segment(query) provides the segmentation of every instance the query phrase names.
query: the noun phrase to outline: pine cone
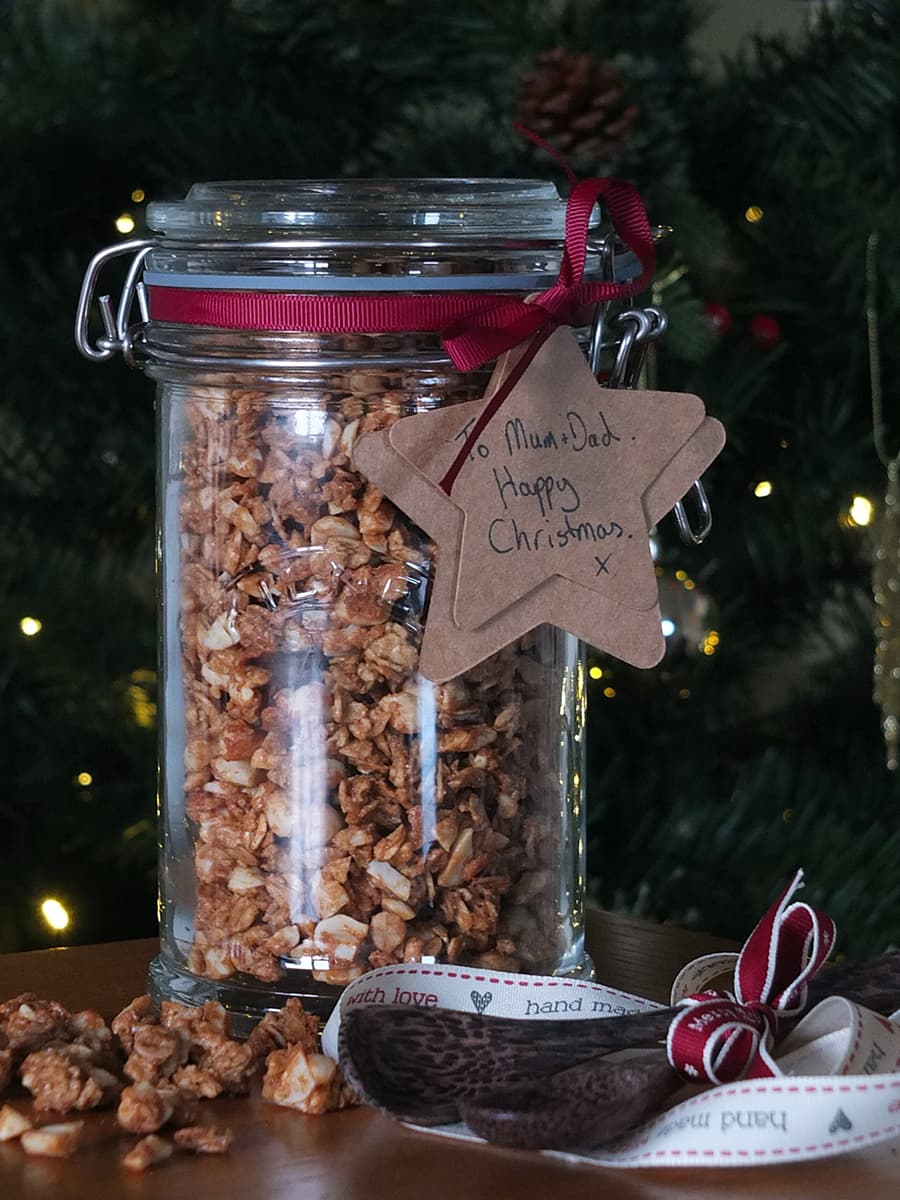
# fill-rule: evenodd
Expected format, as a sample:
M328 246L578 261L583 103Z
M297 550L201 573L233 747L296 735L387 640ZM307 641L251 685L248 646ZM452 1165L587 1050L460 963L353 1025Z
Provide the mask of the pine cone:
M605 161L613 157L621 150L639 115L639 106L628 99L624 82L609 64L599 64L591 53L577 53L557 48L539 55L535 69L523 75L520 87L519 120L573 160Z

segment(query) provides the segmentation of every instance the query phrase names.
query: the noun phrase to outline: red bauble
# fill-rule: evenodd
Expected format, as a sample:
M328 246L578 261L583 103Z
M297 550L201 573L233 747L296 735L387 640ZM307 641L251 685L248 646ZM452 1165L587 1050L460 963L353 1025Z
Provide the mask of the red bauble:
M781 328L779 322L769 315L759 314L750 319L750 330L751 336L756 344L766 350L774 348L781 341Z
M726 334L732 326L732 315L729 309L723 305L715 303L709 303L704 308L704 313L716 331L721 335Z

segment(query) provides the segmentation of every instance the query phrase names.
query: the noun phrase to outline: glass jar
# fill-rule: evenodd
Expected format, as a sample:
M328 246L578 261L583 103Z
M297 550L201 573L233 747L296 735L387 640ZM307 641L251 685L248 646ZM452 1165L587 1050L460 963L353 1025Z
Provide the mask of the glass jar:
M418 674L416 659L435 547L353 467L356 438L408 414L479 397L488 373L459 374L445 354L437 332L323 333L187 323L173 316L172 297L250 293L335 296L460 291L523 295L553 285L559 266L566 208L552 185L532 181L448 180L205 184L193 187L183 202L148 206L154 240L139 244L115 326L107 301L99 358L118 346L158 382L162 746L161 759L160 954L150 970L154 994L194 1003L216 998L246 1023L295 994L314 1010L327 1011L342 986L368 969L404 961L460 963L495 970L567 974L583 971L584 811L584 680L582 650L574 637L545 625L459 678L438 686ZM135 291L143 320L126 327Z

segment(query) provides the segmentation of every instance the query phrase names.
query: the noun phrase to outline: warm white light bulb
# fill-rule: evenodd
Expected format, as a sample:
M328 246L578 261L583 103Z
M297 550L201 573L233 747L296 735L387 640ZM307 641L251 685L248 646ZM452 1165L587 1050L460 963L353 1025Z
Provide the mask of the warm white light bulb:
M50 928L56 931L61 931L67 928L70 919L67 910L56 898L46 898L40 905L41 914Z
M855 525L860 526L864 526L869 524L872 518L873 512L873 503L867 498L860 495L855 495L852 500L849 510L849 517L851 522Z

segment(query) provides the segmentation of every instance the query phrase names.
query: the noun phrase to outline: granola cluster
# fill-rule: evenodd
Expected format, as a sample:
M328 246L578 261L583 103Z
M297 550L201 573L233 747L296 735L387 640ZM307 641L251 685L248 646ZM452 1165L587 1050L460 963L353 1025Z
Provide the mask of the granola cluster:
M176 467L181 537L180 590L168 603L179 606L185 717L185 814L189 823L196 888L192 944L182 947L190 972L217 981L241 973L269 983L282 979L290 965L311 971L316 981L343 985L373 967L426 958L502 970L552 971L560 953L557 911L559 769L551 757L559 738L560 669L546 640L563 636L544 628L445 686L435 686L417 674L418 646L432 551L423 534L353 468L356 439L410 412L417 393L371 370L333 378L326 393L195 388L188 392ZM449 385L429 403L469 398ZM178 826L178 797L168 796L169 820Z
M319 1052L319 1018L306 1013L297 999L289 999L282 1010L268 1012L246 1041L232 1039L227 1011L215 1002L196 1008L164 1001L157 1013L147 995L136 998L108 1024L93 1011L70 1014L61 1004L26 993L0 1005L0 1042L8 1069L0 1083L0 1096L17 1078L31 1095L34 1115L62 1115L117 1106L117 1122L124 1132L142 1136L121 1159L127 1169L142 1171L170 1157L176 1149L200 1153L224 1153L232 1142L231 1130L196 1124L200 1099L247 1094L255 1082L266 1100L315 1116L357 1103L335 1062ZM27 1154L68 1158L77 1148L86 1122L82 1120L39 1125L12 1104L0 1106L0 1143L18 1140ZM172 1129L171 1141L160 1133Z

